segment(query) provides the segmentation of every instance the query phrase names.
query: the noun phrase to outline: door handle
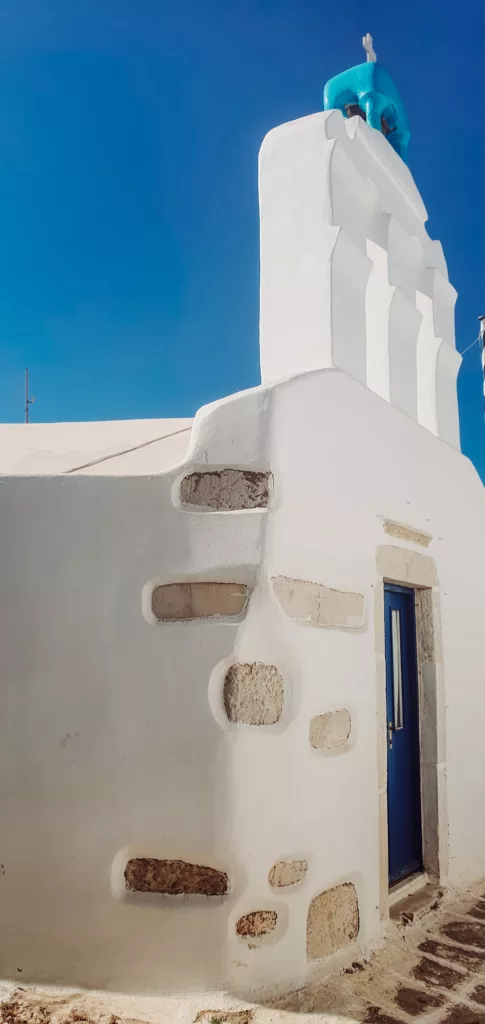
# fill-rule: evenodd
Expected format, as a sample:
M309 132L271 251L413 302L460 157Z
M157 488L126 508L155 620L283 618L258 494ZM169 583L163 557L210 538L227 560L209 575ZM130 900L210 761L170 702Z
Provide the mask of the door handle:
M392 721L388 721L388 743L389 749L392 749L393 737L393 725Z

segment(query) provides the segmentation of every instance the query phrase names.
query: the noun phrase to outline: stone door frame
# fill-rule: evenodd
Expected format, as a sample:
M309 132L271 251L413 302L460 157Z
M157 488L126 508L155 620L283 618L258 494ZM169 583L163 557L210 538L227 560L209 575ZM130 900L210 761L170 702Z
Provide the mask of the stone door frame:
M446 788L444 673L441 626L440 595L436 566L432 557L405 547L383 544L376 551L377 578L375 588L375 638L377 693L378 794L379 798L379 903L381 920L387 919L389 915L387 782L387 730L384 607L384 582L393 583L412 588L415 593L419 697L421 797L424 870L430 879L443 882L448 872L448 822Z

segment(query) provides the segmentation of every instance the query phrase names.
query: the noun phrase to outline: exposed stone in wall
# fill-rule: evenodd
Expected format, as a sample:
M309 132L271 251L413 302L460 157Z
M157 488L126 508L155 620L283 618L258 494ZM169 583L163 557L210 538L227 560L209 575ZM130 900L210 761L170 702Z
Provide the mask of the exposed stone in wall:
M382 545L377 549L376 562L378 575L396 582L413 586L433 587L438 585L438 580L436 566L434 560L428 555L408 549L391 545Z
M345 744L350 734L351 726L351 720L349 712L344 709L339 710L320 715L315 716L311 719L310 726L310 742L313 748L329 751L333 750Z
M326 891L315 897L310 904L307 920L307 957L309 961L319 959L327 956L339 949L351 944L357 937L359 929L359 914L356 890L352 883L345 883Z
M124 875L127 888L133 891L177 895L181 894L190 895L200 894L208 896L217 896L224 895L228 890L228 877L226 873L210 867L190 863L180 860L170 860L150 858L133 858L127 863Z
M233 664L227 672L224 683L224 706L229 721L252 725L270 725L276 723L281 716L284 702L284 684L282 676L275 666L259 663Z
M235 617L243 614L249 595L249 587L240 583L212 582L179 582L156 586L152 593L152 613L159 621L168 622L201 618L228 617Z
M432 539L431 535L418 529L387 519L385 519L383 524L385 532L394 537L418 544L424 547L428 547Z
M275 929L277 921L277 915L276 911L260 910L249 913L237 920L236 929L238 936L246 938L256 938L269 933Z
M223 511L230 511L257 508L267 508L270 496L269 485L270 473L226 468L220 471L194 472L183 479L180 486L180 500L182 504Z
M207 1024L251 1024L254 1018L254 1013L251 1009L239 1010L220 1010L215 1009L211 1010L202 1010L196 1015L194 1024L198 1024L198 1022L207 1022Z
M443 654L441 626L440 597L439 593L428 588L415 590L416 607L417 611L416 620L418 637L419 665L443 661Z
M275 863L269 872L268 879L270 885L275 888L286 887L294 885L306 876L308 868L307 860L293 860L291 861L280 861Z
M335 627L350 629L358 629L362 627L364 619L364 598L361 594L341 591L329 588L321 584L279 576L272 579L273 590L282 608L290 618L316 626Z

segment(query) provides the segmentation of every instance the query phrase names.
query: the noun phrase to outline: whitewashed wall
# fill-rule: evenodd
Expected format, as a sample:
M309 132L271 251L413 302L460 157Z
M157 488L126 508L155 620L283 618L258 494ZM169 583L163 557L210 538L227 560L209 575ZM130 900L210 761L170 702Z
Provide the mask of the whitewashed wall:
M4 477L0 482L0 649L3 661L0 694L0 973L3 977L140 992L224 986L243 995L297 985L326 964L307 957L309 907L316 896L344 885L356 888L359 937L327 962L331 966L372 947L383 933L381 804L386 796L379 763L380 693L376 680L377 551L384 543L420 553L419 544L384 533L388 518L432 536L426 555L435 561L441 605L444 661L439 667L440 715L436 772L441 780L441 833L447 836L446 877L457 884L481 875L485 856L485 778L477 766L485 717L481 587L485 566L484 489L470 463L457 451L451 361L439 420L441 386L434 355L452 348L444 262L433 268L420 323L408 289L414 251L409 232L391 221L400 167L381 169L391 150L378 133L342 136L339 118L320 114L279 130L262 155L278 177L285 178L285 160L300 160L310 188L288 213L292 225L311 212L295 242L301 250L292 270L285 224L279 257L272 248L288 192L262 183L262 362L271 383L200 410L183 464L152 477ZM187 580L246 584L251 596L241 621L156 622L149 609L153 587ZM342 358L336 358L328 306L336 302L329 275L336 247L318 237L312 213L317 185L323 234L347 196L353 214L341 236L340 288L374 280L373 316L382 300L370 386L365 292L356 318L338 337ZM226 871L231 885L226 897L173 897L125 890L123 874L128 859L180 859ZM282 716L272 726L229 723L222 696L228 668L241 663L274 666L285 680ZM180 505L180 485L184 476L227 468L272 474L270 506L230 511ZM391 332L391 304L413 307L418 351L424 320L431 351L415 362L416 412L408 416L392 396L392 364L399 355L399 330ZM365 249L357 224L364 173L348 155L346 138L382 175L367 191L390 216L388 240ZM335 711L349 712L351 734L331 751L311 747L311 719ZM428 264L437 247L426 242L420 201L407 176L400 187ZM339 152L343 156L336 183L323 192L312 169L321 149ZM305 877L287 888L271 888L267 874L281 860L307 862ZM274 929L258 938L239 937L235 928L243 916L263 911L277 916ZM334 626L298 621L314 610L315 585L333 593L318 591ZM303 582L303 607L291 603L280 578ZM346 336L361 370L344 372ZM303 322L290 319L306 295L312 314ZM285 316L280 315L293 274L300 275ZM332 941L332 923L323 921L323 939ZM436 437L450 423L449 443ZM385 278L392 251L397 269Z
M0 581L0 642L3 670L0 694L2 846L0 957L3 976L67 983L136 990L228 984L238 992L299 982L306 976L305 931L309 903L316 894L347 880L357 887L363 948L379 937L378 783L373 588L376 582L376 549L386 541L382 519L388 517L433 534L428 552L436 561L441 593L445 663L450 879L457 882L477 877L483 870L485 823L476 810L485 797L485 783L472 752L480 748L485 710L481 632L481 582L485 568L483 488L469 462L452 449L343 373L327 369L214 407L198 435L208 466L229 464L218 442L222 425L236 466L268 464L274 475L273 503L268 511L188 513L173 506L172 490L181 474L127 480L77 478L3 479L0 486L0 517L3 545ZM258 580L243 623L201 622L149 625L142 614L142 590L151 579ZM224 869L231 877L232 893L216 905L148 894L113 895L111 868L120 850L131 856L175 857ZM285 710L280 722L271 728L229 725L217 711L226 660L276 664L285 680ZM364 595L365 625L354 633L290 622L270 590L269 578L282 575ZM330 757L310 748L310 718L343 707L351 713L350 741ZM239 917L258 909L277 910L276 934L253 950L234 933ZM309 872L294 890L270 890L267 878L272 864L281 859L306 859ZM267 430L259 436L257 410L265 407ZM254 424L254 434L245 448L242 424Z

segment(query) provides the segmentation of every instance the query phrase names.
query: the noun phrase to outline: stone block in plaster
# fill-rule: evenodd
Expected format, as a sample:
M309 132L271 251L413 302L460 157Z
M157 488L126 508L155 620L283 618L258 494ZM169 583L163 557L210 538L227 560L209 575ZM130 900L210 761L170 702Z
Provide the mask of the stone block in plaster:
M438 582L435 562L430 556L404 548L391 545L384 545L377 548L376 562L378 574L385 579L406 585L420 587L430 587L437 586Z
M442 633L441 624L441 608L440 595L438 589L427 589L416 592L418 654L419 662L423 666L427 663L439 663L443 661Z
M270 473L227 468L217 471L194 472L182 479L180 487L180 501L182 505L197 506L201 508L222 511L230 511L268 507L270 494L269 487Z
M424 813L423 822L423 839L425 868L429 874L444 881L448 873L449 851L449 841L446 768L444 764L428 764L422 761L421 766L421 781Z
M229 668L224 681L224 706L229 721L254 726L275 724L281 716L284 703L284 683L282 675L275 666L258 663L236 663Z
M353 883L344 883L317 895L312 901L309 908L307 920L307 938L306 942L307 958L310 961L326 957L356 940L359 930L359 911L356 891Z
M364 621L364 598L362 594L336 590L321 584L279 576L271 579L274 593L284 612L291 618L309 625L350 629L361 629Z
M243 916L237 921L236 928L237 935L242 938L257 938L272 932L276 927L278 914L274 911L266 910L258 910Z
M408 541L420 545L424 547L428 547L432 539L431 535L416 528L388 519L384 519L383 526L386 533L396 538Z
M444 668L442 664L429 662L421 665L421 705L420 709L421 727L421 758L429 764L439 764L445 760L445 745L446 713L444 693Z
M351 720L349 712L344 709L339 710L315 716L311 719L309 735L311 746L316 749L331 751L345 744L350 734L351 726Z
M214 868L190 863L180 860L168 860L152 858L133 858L128 861L124 872L126 887L132 891L158 893L174 895L192 895L219 896L227 893L229 884L227 874Z
M275 888L279 888L288 887L296 884L304 878L308 869L308 864L306 860L294 860L290 861L279 861L274 864L270 870L268 877L269 884Z
M179 582L159 585L153 589L151 602L153 615L158 621L165 622L220 617L234 618L242 615L248 600L250 591L248 586L238 583L214 582Z

